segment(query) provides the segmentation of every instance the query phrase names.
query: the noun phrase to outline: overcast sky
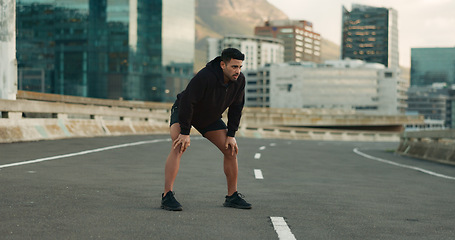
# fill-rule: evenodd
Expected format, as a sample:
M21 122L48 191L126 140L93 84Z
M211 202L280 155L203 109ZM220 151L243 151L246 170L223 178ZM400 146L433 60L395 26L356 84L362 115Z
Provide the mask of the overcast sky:
M399 46L400 64L405 67L410 67L410 49L418 47L455 47L455 0L358 0L354 1L350 0L267 0L287 14L291 19L300 20L306 20L312 22L314 31L321 34L322 37L330 40L340 45L341 41L341 10L343 5L350 10L352 3L360 4L378 7L392 8L398 11Z

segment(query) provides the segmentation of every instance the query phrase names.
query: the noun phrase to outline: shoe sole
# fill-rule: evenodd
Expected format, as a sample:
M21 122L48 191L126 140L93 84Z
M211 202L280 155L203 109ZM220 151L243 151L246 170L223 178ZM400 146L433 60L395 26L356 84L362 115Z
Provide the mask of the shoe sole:
M250 209L253 207L251 206L242 206L234 204L228 203L224 203L223 205L224 207L228 207L240 209Z
M182 207L174 208L169 207L162 205L161 204L161 208L165 210L172 211L181 211L184 209Z

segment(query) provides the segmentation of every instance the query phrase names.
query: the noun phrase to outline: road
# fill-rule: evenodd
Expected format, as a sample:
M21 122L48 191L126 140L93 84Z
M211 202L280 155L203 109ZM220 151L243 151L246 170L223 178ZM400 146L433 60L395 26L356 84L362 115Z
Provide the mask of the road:
M170 143L165 135L150 136L131 136L71 139L7 144L0 144L0 239L262 239L381 239L455 239L455 167L394 155L398 143L334 142L239 138L239 190L254 207L250 211L221 207L227 190L220 153L205 139L193 136L191 147L185 152L175 186L176 197L184 207L183 212L170 212L160 209L160 199L163 187L163 170ZM285 221L284 227L275 229L271 217L282 217Z

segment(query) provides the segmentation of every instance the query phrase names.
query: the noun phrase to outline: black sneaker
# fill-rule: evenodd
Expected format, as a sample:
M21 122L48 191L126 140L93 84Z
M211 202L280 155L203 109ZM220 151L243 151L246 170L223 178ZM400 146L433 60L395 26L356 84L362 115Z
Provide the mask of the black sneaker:
M236 192L230 196L227 196L225 197L226 199L223 205L225 207L229 207L243 209L251 209L252 207L250 203L246 202L243 198L244 196L241 194L237 192Z
M182 211L182 207L180 203L176 200L174 196L174 192L170 191L163 197L164 193L162 194L161 207L163 209L171 211Z

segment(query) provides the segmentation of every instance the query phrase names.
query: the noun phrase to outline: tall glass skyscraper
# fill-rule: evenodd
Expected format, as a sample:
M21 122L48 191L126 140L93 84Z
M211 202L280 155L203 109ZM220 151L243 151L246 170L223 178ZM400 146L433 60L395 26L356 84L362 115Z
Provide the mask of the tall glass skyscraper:
M17 0L17 53L19 77L19 86L26 90L43 90L50 93L101 98L158 101L171 101L179 91L183 90L193 73L195 30L195 0ZM41 72L41 78L37 78L36 72Z
M342 10L342 35L341 54L342 58L360 59L372 63L380 63L390 68L399 68L399 62L398 41L397 10L386 8L380 8L356 4L352 4L352 11L348 11L343 5Z
M411 48L411 86L428 86L434 83L445 83L449 86L455 84L455 47L451 48Z

